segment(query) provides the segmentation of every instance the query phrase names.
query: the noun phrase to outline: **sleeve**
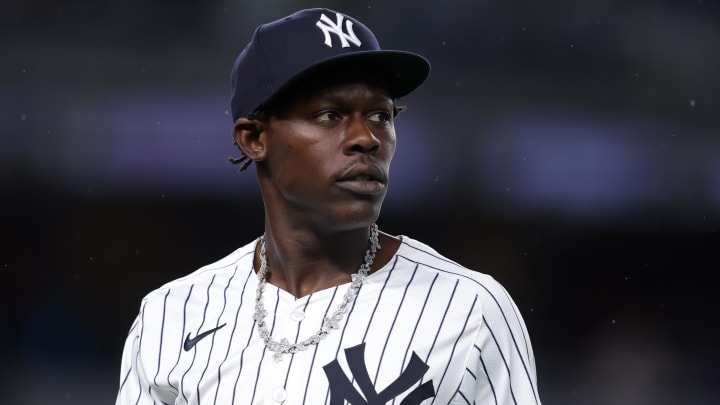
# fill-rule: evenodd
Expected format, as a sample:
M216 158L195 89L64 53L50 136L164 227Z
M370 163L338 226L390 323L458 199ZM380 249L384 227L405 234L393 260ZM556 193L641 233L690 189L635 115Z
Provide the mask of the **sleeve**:
M498 285L488 289L489 294L481 298L482 326L479 330L470 356L459 394L469 403L480 405L488 404L507 405L541 405L538 390L534 354L524 321L516 305L503 287Z
M144 322L143 323L145 304L148 302L144 302L140 312L131 327L124 346L121 363L120 383L115 405L142 405L147 404L151 405L172 403L174 401L168 401L167 393L164 396L147 376L143 362L142 350Z

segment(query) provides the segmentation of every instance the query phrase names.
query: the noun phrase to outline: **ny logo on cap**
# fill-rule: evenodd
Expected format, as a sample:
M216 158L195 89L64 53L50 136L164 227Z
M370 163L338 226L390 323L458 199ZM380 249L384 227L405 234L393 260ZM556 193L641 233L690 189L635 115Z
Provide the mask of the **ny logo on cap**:
M345 21L345 30L348 32L343 32L343 23L344 17L341 13L336 13L336 22L334 22L324 14L321 15L320 20L316 22L316 26L321 29L324 35L324 44L329 47L333 47L330 33L336 34L341 42L341 47L345 48L350 47L350 41L356 46L361 46L361 42L353 31L353 23L349 19Z

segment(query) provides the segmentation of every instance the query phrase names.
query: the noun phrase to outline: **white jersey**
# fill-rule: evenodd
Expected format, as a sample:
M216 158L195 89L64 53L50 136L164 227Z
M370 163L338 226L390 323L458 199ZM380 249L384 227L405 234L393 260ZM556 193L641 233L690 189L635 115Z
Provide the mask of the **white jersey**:
M252 265L257 240L239 249L219 261L169 283L145 296L138 316L132 326L124 348L117 405L172 404L347 404L359 405L398 404L539 404L534 356L523 319L506 290L490 276L467 269L441 255L427 245L403 236L400 248L387 265L367 277L339 328L331 331L321 343L276 361L257 333L254 317L257 278ZM340 303L349 284L323 290L299 299L268 283L264 295L267 326L275 340L303 341L318 331L323 321Z

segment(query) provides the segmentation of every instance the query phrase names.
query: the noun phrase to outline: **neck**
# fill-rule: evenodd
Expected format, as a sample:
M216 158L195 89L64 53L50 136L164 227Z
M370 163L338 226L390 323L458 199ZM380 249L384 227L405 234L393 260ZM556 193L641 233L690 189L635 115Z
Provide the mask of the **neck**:
M265 238L268 269L267 281L289 292L298 298L323 289L349 282L351 277L363 262L365 252L368 246L369 228L365 227L349 231L331 232L322 234L312 229L305 229L278 227L266 227Z
M366 252L369 246L370 227L362 227L355 230L320 233L306 229L274 227L266 225L265 242L268 271L266 275L266 281L290 293L296 297L302 297L314 292L350 282L352 274L356 273L364 261ZM396 239L384 234L379 237L382 248L369 272L374 271L383 266L397 249ZM255 268L260 269L260 254L259 249L256 253Z

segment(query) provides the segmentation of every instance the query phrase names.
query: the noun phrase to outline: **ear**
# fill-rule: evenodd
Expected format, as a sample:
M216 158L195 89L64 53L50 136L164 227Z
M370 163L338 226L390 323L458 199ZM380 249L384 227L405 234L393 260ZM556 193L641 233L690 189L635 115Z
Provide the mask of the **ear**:
M265 122L255 119L250 119L242 117L237 120L233 128L233 136L235 143L242 152L246 156L251 160L257 162L265 159L264 128Z

